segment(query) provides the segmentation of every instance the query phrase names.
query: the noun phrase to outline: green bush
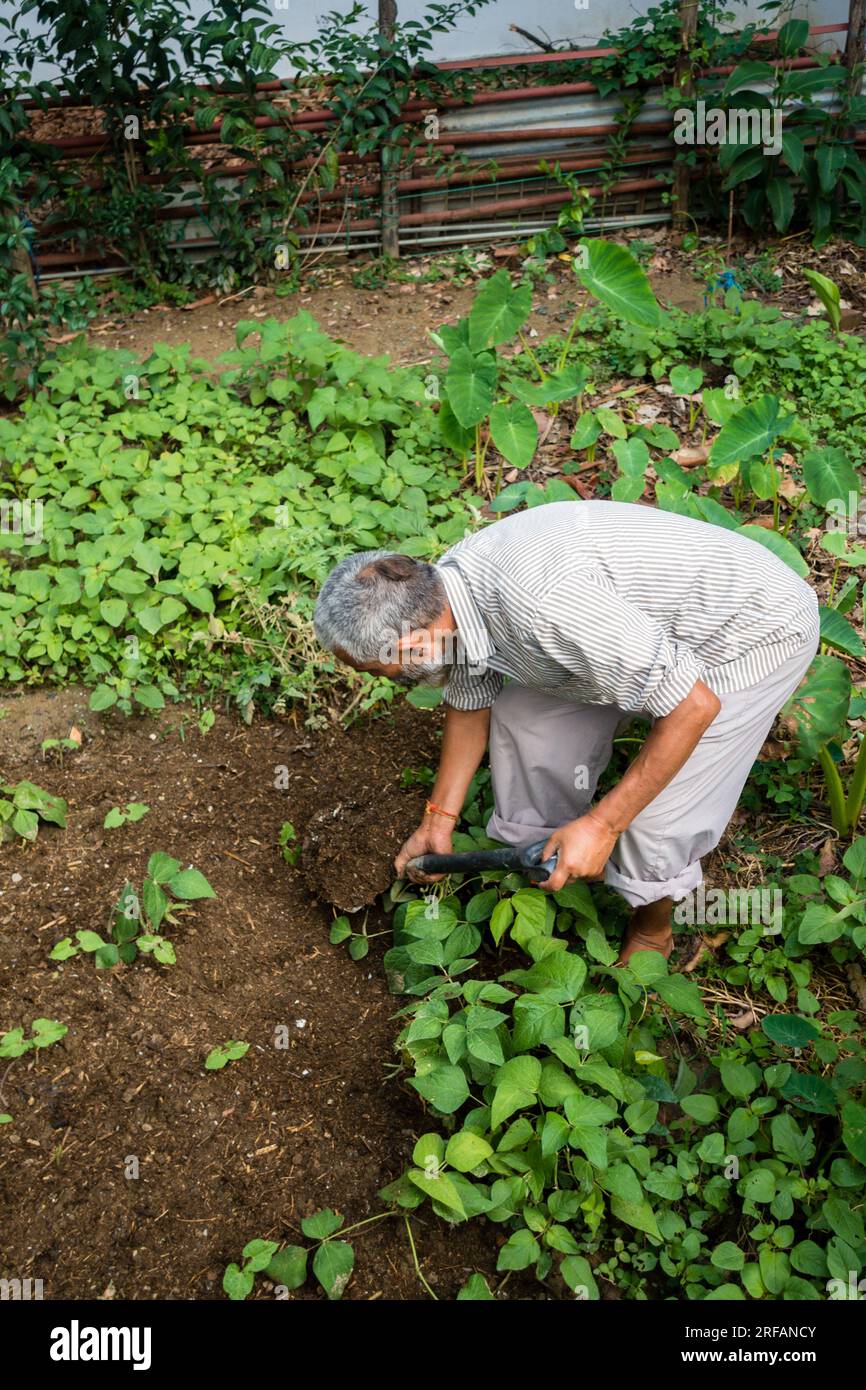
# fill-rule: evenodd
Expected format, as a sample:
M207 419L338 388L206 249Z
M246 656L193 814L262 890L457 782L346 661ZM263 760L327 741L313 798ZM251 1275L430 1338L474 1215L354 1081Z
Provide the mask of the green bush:
M41 387L16 416L0 420L0 498L42 503L41 533L0 533L0 682L59 683L79 678L93 687L93 708L155 709L204 680L223 684L232 671L219 640L236 631L246 691L271 683L271 673L256 663L254 614L273 601L286 614L288 695L307 696L312 684L309 626L313 590L337 559L353 550L384 545L416 555L444 549L461 538L472 517L472 498L459 494L460 476L439 440L436 418L415 372L391 368L386 357L365 358L329 338L305 312L289 321L239 324L238 351L216 371L184 349L158 345L142 364L130 353L89 348L79 339L44 366Z

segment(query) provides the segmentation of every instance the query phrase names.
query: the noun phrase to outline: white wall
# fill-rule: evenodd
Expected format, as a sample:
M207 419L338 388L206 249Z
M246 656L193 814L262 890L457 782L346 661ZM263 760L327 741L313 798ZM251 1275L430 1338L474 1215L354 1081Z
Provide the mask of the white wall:
M508 28L513 22L559 46L565 43L585 48L595 45L606 31L620 29L651 8L655 0L537 0L533 5L524 0L492 0L472 18L467 17L449 34L437 36L431 57L443 60L541 51ZM331 10L347 11L350 0L271 0L275 21L282 24L289 38L298 41L311 38L317 32L321 18ZM848 13L848 0L794 0L792 13L816 25L846 22ZM720 0L719 10L735 14L734 29L750 21L767 22L759 8L759 0ZM397 0L400 20L421 19L427 7L426 0ZM824 48L843 47L845 35L833 35L815 43ZM10 15L17 6L13 0L0 0L0 14ZM376 0L366 0L366 9L374 22L377 11ZM191 0L195 13L207 10L207 0ZM41 78L55 75L45 66L36 73ZM576 3L585 4L586 8L576 9Z

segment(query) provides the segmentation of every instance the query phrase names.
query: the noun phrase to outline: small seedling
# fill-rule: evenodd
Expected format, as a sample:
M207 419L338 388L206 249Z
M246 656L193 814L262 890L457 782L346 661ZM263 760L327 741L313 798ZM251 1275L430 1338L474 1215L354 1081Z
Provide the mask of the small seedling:
M32 1021L32 1036L25 1039L23 1027L15 1028L0 1035L0 1058L16 1059L32 1049L39 1049L47 1047L60 1040L68 1031L67 1026L56 1021L44 1018L37 1018ZM5 1112L0 1115L0 1125L12 1123L12 1116Z
M291 822L284 822L278 836L278 843L282 850L283 857L286 862L293 865L297 863L300 853L300 846L297 842L297 834Z
M675 395L687 397L689 402L689 432L693 431L699 408L699 404L695 405L695 395L700 389L703 383L703 372L697 367L690 368L684 365L680 365L673 368L669 374L670 383Z
M131 883L127 882L112 912L109 941L90 929L76 931L76 945L70 937L65 937L53 947L49 959L62 961L72 958L80 952L93 953L97 968L111 968L120 962L131 964L140 952L151 954L160 964L171 965L177 963L173 945L161 932L163 921L177 926L179 913L185 910L171 899L192 900L216 897L211 885L197 869L182 869L179 862L161 851L150 856L140 897Z
M824 307L829 322L833 331L838 333L841 321L841 301L839 288L833 280L812 269L802 269L803 276Z
M263 1272L281 1288L292 1291L302 1286L307 1279L310 1248L292 1244L281 1249L275 1241L253 1240L243 1249L244 1266L231 1263L225 1271L222 1287L232 1301L243 1301L252 1290L256 1273ZM317 1242L313 1249L313 1273L328 1299L333 1301L341 1298L354 1269L354 1251L350 1242L331 1239L342 1227L344 1218L330 1209L325 1209L301 1221L302 1232L308 1238Z
M64 754L68 752L77 751L80 747L80 742L72 738L64 738L60 739L50 738L43 741L41 745L41 750L45 756L50 753L57 753L60 762L62 763Z
M221 1070L231 1061L237 1060L245 1056L250 1047L249 1043L237 1041L230 1041L212 1048L203 1064L206 1070Z
M435 779L435 774L432 768L425 766L418 769L404 768L400 776L400 786L404 789L411 789L417 786L432 786Z
M373 936L385 934L379 933L368 934L366 914L360 931L353 931L347 917L343 915L338 917L332 922L329 935L330 942L335 945L348 941L348 952L353 960L359 961L368 955L370 941Z
M16 834L31 842L36 840L40 821L51 822L65 829L67 804L62 798L53 795L29 781L23 780L15 784L0 783L0 840L11 840Z
M24 1029L21 1027L10 1030L0 1036L0 1058L17 1058L32 1049L44 1048L60 1040L68 1031L67 1026L56 1021L38 1017L32 1021L33 1037L24 1038Z
M114 806L107 814L103 823L104 828L116 828L128 823L132 824L141 820L151 810L146 803L126 803L125 810Z
M206 708L202 713L198 721L198 727L199 731L203 736L207 734L213 726L215 722L215 714L212 709Z

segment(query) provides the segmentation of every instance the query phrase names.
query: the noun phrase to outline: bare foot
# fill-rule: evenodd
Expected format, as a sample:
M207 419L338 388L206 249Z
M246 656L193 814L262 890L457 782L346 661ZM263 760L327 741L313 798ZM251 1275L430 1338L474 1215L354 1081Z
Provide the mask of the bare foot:
M638 951L652 950L661 953L667 961L671 955L674 943L672 931L650 934L633 928L627 936L615 965L619 967L627 964L632 954Z

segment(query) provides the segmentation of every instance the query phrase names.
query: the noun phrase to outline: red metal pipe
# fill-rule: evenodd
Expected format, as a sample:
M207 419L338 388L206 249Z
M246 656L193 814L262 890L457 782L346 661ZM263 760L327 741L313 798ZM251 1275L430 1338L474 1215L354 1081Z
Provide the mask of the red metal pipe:
M479 204L470 208L403 214L399 220L401 226L430 225L440 222L455 222L461 220L480 220L492 214L558 205L570 199L571 194L564 190L555 190L546 194ZM121 259L112 254L103 255L95 251L46 253L37 258L40 269L47 269L97 261L102 264L123 264ZM593 196L599 196L604 192L611 195L621 192L643 191L658 187L658 178L620 181L604 191L600 186L589 187L588 192ZM380 219L376 217L320 225L316 230L321 234L341 232L348 226L355 230L371 230L380 228ZM212 238L193 238L178 244L186 249L212 246Z
M513 66L534 65L542 63L568 62L610 55L617 53L615 48L574 50L516 55L503 55L481 58L445 61L436 65L442 70L454 70L495 66ZM848 23L834 25L812 26L809 30L809 37L825 34L847 32ZM763 35L755 35L753 42L773 42L778 36L779 31L775 30Z
M434 108L428 104L417 103L417 112L461 109L470 111L473 106L489 104L494 100L509 103L524 99L536 99L542 96L556 94L567 95L588 93L598 89L593 83L564 84L560 87L509 89L493 93L482 93L469 105L458 99L447 99ZM76 151L91 151L95 153L110 148L110 143L105 135L100 133L60 138L50 142L36 142L49 148L63 150L71 154ZM325 133L335 118L333 113L324 110L304 113L304 120L300 122L297 115L291 117L284 123L291 128L298 126L313 133ZM209 131L200 132L184 127L183 142L185 146L222 143L219 138L220 123L216 121ZM789 69L811 69L819 66L816 60L807 58L788 60L772 60L769 65L776 68L784 65ZM735 65L726 65L706 70L701 75L728 75L735 70ZM277 126L273 117L254 117L253 125L260 129ZM494 132L486 132L493 143ZM530 138L521 134L510 138ZM410 103L402 109L408 114ZM460 143L469 143L464 137Z

